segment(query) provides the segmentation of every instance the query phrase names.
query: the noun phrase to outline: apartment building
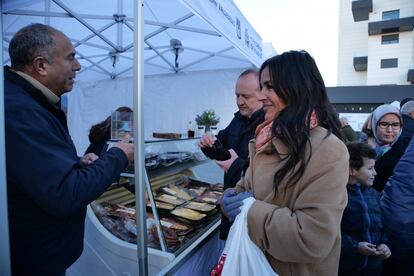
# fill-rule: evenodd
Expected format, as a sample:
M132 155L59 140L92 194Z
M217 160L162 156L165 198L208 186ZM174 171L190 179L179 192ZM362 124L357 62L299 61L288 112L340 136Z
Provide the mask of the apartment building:
M391 85L407 85L414 84L414 0L360 0L356 1L346 0L340 0L339 39L338 62L338 86Z

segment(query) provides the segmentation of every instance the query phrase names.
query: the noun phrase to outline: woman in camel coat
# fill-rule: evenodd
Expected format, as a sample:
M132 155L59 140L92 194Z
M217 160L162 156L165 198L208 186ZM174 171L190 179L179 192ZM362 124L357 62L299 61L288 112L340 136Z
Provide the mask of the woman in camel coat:
M322 78L312 57L305 51L290 51L269 59L260 68L260 82L262 89L262 100L265 113L265 122L257 127L255 139L249 143L250 166L237 184L236 190L226 189L221 204L224 213L232 220L237 213L242 200L252 195L256 200L248 212L248 229L250 238L265 254L274 270L281 276L301 275L329 276L337 275L341 244L340 225L342 214L347 202L346 186L349 172L349 157L346 147L340 139L339 121L327 97Z

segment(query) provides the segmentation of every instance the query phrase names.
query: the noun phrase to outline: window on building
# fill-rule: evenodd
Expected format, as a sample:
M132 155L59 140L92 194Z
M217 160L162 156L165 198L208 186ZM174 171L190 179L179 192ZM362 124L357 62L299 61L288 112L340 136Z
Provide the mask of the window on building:
M399 34L392 34L390 35L382 35L382 39L381 44L394 44L399 43Z
M397 68L398 66L398 58L394 58L390 59L381 59L381 68Z
M382 20L386 20L397 19L400 17L400 10L393 10L389 11L386 11L382 12Z

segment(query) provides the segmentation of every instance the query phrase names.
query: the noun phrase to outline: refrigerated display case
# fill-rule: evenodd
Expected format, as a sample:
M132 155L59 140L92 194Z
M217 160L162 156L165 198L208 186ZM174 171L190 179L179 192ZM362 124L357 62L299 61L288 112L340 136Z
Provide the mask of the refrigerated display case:
M148 248L148 263L149 275L155 275L165 267L185 265L186 260L193 255L216 233L220 222L220 213L218 209L219 198L222 194L222 185L223 173L214 162L206 158L198 147L198 139L185 139L171 140L159 139L146 142L144 146L145 151L147 215L147 226ZM136 275L138 271L137 257L135 200L134 187L134 173L132 169L123 173L119 182L112 184L104 194L88 206L85 227L85 245L83 254L80 258L70 269L68 275Z

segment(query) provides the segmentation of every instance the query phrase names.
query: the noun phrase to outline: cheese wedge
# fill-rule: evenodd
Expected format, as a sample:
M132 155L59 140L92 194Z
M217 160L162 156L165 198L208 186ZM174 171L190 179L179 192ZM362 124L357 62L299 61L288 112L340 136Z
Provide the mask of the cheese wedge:
M209 212L215 208L217 206L205 203L195 202L189 202L184 206L187 208L194 210L205 212Z
M194 221L198 221L206 217L206 214L203 214L193 210L186 208L176 208L175 210L171 211L171 215L172 214L179 217Z
M165 194L162 194L155 198L156 200L168 203L175 205L180 205L184 203L186 201L181 199L180 199L174 196Z

